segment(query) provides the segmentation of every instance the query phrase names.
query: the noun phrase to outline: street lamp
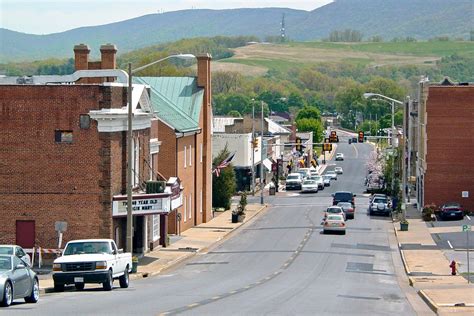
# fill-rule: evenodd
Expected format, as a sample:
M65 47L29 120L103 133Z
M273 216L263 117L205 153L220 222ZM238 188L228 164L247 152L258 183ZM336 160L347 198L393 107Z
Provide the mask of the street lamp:
M373 93L364 93L363 96L366 99L371 99L383 101L387 102L391 104L391 113L392 135L392 158L391 156L392 168L391 191L394 192L394 181L395 171L394 173L395 168L394 164L395 144L395 135L394 110L395 104L403 105L404 103L401 101L388 97L384 95ZM405 196L406 178L404 175L403 179L402 202L402 209L405 213ZM403 165L405 160L402 156ZM403 212L403 218L405 218L405 214ZM404 166L402 170L404 173Z
M132 78L133 74L139 71L149 67L165 60L172 58L177 58L187 60L193 59L196 57L191 54L177 54L168 56L132 70L132 67L131 63L128 63L128 85L127 89L128 101L128 119L127 142L127 153L128 157L127 174L127 218L126 241L126 252L133 252L133 226L132 203L132 163L131 159L132 155L132 130L133 132L132 123L133 114L132 109Z

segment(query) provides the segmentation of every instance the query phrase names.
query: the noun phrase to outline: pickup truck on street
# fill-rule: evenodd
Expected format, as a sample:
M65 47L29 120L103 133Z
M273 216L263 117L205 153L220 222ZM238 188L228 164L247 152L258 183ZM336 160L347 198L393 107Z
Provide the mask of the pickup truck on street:
M129 253L123 253L117 247L114 241L110 239L88 239L84 240L74 240L67 243L61 257L57 258L53 264L53 273L54 287L55 291L63 291L65 285L74 284L77 290L83 290L86 283L102 283L104 290L108 291L112 290L114 279L119 279L120 287L126 289L129 285L129 274L132 268L132 255Z

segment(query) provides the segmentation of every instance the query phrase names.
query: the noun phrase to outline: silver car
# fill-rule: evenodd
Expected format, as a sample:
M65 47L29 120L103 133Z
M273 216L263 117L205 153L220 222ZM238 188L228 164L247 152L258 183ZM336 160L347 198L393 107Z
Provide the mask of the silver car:
M30 257L24 250L21 246L15 245L0 245L0 255L15 255L23 261L29 266L31 266L31 262Z
M14 255L0 255L0 306L10 306L15 299L22 298L28 303L36 303L39 299L39 282L36 273L20 259Z

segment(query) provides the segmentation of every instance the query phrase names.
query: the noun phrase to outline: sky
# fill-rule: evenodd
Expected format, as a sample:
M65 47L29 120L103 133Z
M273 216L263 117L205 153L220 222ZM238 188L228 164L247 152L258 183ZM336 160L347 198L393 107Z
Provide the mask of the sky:
M32 34L47 34L60 32L84 26L100 25L129 19L148 14L188 9L221 9L267 7L283 7L311 11L334 0L247 0L243 1L233 0L0 0L0 28L5 28L15 31Z

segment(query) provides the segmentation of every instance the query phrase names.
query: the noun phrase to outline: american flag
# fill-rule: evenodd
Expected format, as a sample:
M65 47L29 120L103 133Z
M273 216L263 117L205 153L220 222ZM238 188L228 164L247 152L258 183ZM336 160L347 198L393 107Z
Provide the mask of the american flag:
M235 155L235 151L234 153L232 153L217 166L212 172L213 173L215 173L217 177L219 177L222 169L226 168L231 162Z

